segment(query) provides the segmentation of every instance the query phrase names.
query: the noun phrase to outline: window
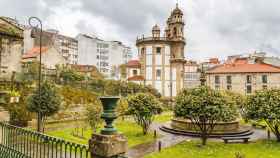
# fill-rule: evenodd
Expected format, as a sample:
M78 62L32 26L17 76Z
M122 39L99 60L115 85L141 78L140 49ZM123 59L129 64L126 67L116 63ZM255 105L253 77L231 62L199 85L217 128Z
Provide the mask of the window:
M141 56L144 56L145 52L145 48L141 48Z
M133 70L133 75L136 76L137 74L137 70Z
M232 84L232 76L227 76L227 84Z
M246 88L246 90L247 94L253 93L252 92L252 86L251 85L247 85Z
M178 36L177 35L177 29L175 28L174 27L173 32L174 37Z
M220 89L220 76L215 76L215 89L218 90Z
M262 83L267 84L268 83L267 76L268 75L262 75Z
M264 91L265 90L268 88L267 85L264 85L262 86Z
M220 84L220 76L215 76L215 84Z
M156 53L160 55L161 53L161 47L157 47L156 49Z
M226 76L227 90L232 90L232 76Z
M246 76L247 84L251 84L252 82L252 76L250 75L248 75Z
M215 89L218 90L220 89L220 86L219 85L215 85Z
M161 71L162 70L158 69L156 71L156 78L158 81L161 77Z

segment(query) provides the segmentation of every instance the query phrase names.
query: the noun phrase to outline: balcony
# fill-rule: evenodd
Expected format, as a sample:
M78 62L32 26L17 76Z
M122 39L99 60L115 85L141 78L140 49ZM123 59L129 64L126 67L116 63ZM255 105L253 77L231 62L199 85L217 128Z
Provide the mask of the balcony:
M160 41L167 42L174 42L181 41L185 41L185 38L183 37L178 37L174 39L173 38L163 37L146 37L142 36L144 37L140 38L137 37L136 42L136 44L140 44L144 42L162 42Z

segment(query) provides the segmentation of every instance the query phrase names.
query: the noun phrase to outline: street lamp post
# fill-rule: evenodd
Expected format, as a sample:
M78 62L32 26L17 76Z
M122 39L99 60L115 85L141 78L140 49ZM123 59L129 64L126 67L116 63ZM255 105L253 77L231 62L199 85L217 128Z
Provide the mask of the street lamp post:
M43 34L42 21L37 17L30 17L29 20L29 25L33 28L39 29L37 28L40 27L39 45L39 76L38 81L39 97L39 107L41 104L41 73L42 57L42 32ZM41 114L40 109L38 113L37 127L37 131L40 132L41 132L41 119L42 121L41 116L42 118ZM39 24L34 25L33 23L32 25L32 21L35 21ZM32 37L32 34L31 35Z
M204 63L202 63L201 70L201 74L200 78L201 86L205 86L206 84L206 75L204 67Z

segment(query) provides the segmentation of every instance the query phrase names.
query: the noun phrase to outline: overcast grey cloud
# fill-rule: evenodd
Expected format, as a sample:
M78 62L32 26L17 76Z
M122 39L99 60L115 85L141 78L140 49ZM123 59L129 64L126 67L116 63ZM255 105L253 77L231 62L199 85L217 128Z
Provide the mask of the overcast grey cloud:
M265 51L272 55L280 55L280 15L280 0L179 0L180 6L185 14L186 27L185 34L187 39L186 56L192 59L202 59L210 57L224 57L228 55L247 53L254 51ZM175 6L176 0L0 0L0 15L15 17L26 23L28 17L33 15L38 16L43 19L45 28L54 28L67 35L74 36L80 33L86 33L96 35L107 40L119 40L135 48L135 40L138 35L145 34L149 34L152 26L157 23L164 29L165 22L171 11Z

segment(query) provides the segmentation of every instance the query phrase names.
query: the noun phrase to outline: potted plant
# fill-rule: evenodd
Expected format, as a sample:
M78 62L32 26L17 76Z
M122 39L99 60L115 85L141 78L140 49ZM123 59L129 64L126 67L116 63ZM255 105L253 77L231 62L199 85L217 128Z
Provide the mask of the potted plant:
M9 92L10 98L10 103L18 103L20 98L20 93L17 91L13 90Z

